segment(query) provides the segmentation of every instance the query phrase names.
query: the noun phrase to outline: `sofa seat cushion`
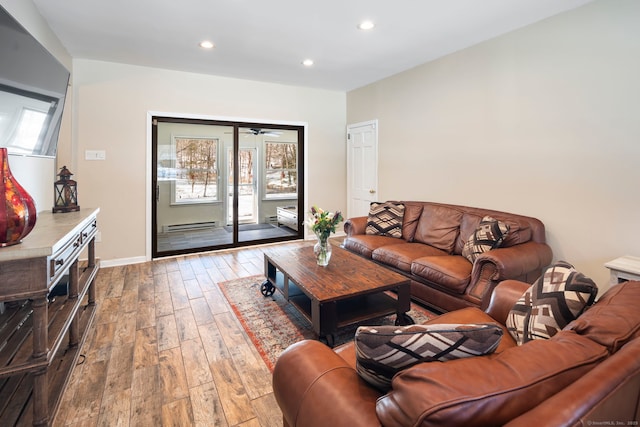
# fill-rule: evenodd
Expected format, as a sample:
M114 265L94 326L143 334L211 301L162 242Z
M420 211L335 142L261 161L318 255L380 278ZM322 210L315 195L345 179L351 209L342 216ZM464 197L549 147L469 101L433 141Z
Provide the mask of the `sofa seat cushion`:
M366 235L354 235L345 239L343 243L344 248L367 258L371 259L373 251L381 247L388 245L398 245L399 239L387 236L375 235Z
M463 215L461 211L444 206L438 205L424 205L414 236L414 241L427 244L442 250L449 254L453 253L457 238L459 233L460 225Z
M447 256L446 252L424 244L418 243L404 243L388 245L375 249L372 255L372 259L379 262L399 269L406 272L411 272L411 267L413 260L429 255L434 256Z
M412 426L442 426L446 425L475 426L501 425L526 412L588 373L595 366L608 356L607 350L590 339L578 335L571 331L561 331L551 339L531 341L525 345L509 348L501 353L472 358L454 360L441 363L422 363L400 372L393 378L391 391L377 400L376 411L382 425L389 427Z
M423 323L426 325L429 324L471 324L494 323L501 327L503 332L502 337L498 346L495 350L495 353L500 353L505 350L512 347L516 347L517 344L504 325L498 322L486 313L475 306L447 312Z
M587 309L582 315L568 325L565 329L572 330L579 334L589 338L602 345L607 347L612 354L628 342L640 336L640 311L636 302L640 300L640 281L628 281L611 287L599 299L596 304Z
M463 294L467 287L470 281L472 269L472 265L465 257L458 255L452 255L450 256L426 256L414 260L411 266L411 273L415 275L442 286L456 293Z

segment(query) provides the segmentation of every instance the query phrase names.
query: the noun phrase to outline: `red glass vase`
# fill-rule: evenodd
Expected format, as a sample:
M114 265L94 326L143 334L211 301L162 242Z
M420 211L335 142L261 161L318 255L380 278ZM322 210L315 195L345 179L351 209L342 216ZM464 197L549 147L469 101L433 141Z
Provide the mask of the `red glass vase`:
M17 181L11 172L8 161L8 154L6 148L0 148L0 247L8 246L19 243L26 236L32 231L36 223L36 210L34 200L27 192Z

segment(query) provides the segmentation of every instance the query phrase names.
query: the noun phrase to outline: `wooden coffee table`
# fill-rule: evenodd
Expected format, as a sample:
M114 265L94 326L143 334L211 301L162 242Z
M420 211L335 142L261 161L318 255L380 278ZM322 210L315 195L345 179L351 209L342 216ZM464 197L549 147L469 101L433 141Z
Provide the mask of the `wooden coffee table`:
M335 331L345 326L396 313L396 325L413 324L413 319L405 313L410 310L410 280L371 261L332 245L332 255L329 265L325 267L318 266L313 251L313 245L294 248L277 248L266 250L264 254L266 279L261 286L261 291L264 296L271 296L277 288L290 303L300 311L311 323L315 332L331 346L335 343ZM389 290L395 290L395 297L390 294Z

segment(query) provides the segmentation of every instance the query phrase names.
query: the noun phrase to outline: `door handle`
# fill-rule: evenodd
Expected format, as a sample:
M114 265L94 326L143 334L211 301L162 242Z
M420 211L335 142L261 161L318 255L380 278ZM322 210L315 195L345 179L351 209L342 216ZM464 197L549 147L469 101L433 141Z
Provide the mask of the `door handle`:
M370 194L374 194L376 191L374 189L370 189L369 192Z

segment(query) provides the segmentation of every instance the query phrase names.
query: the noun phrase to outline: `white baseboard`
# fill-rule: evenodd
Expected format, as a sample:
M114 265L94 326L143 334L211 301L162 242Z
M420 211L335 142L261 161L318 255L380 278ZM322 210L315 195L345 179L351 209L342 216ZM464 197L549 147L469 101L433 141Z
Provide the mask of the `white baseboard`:
M105 268L109 267L113 267L126 265L133 264L143 263L148 261L143 255L138 257L124 258L117 259L107 260L100 259L100 266ZM331 236L335 237L342 237L347 235L342 231L338 231ZM307 236L305 240L312 241L316 240L316 236L312 233ZM268 243L270 244L258 245L256 246L269 246L279 244L277 243ZM247 249L249 247L238 247L237 250ZM190 254L183 254L179 255L174 256L176 257L181 256L187 256ZM224 249L225 252L231 249ZM210 252L216 252L215 250Z
M141 257L123 258L119 259L107 260L100 260L100 267L113 267L127 265L132 264L143 263L147 261L146 257L142 256Z

